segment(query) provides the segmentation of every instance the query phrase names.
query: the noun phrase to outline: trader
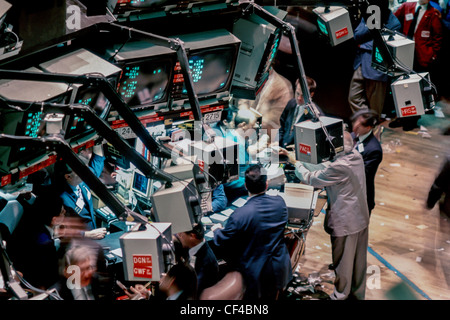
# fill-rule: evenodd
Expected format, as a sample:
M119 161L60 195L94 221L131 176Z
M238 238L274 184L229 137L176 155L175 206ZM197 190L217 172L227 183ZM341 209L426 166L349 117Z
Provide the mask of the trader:
M368 238L369 212L366 199L366 188L363 158L359 152L353 148L353 140L349 132L344 132L344 153L338 156L323 169L310 172L300 161L296 161L295 155L284 150L282 152L289 157L289 161L296 166L296 176L304 183L319 188L326 188L329 204L329 210L326 215L324 223L325 230L331 237L333 266L336 274L334 291L330 297L333 300L342 300L350 298L365 299Z
M266 195L266 191L268 186L267 177L260 164L250 166L245 173L245 185L249 193L249 197L245 205L235 210L227 221L225 228L214 230L214 245L220 251L232 270L236 270L242 273L246 288L244 300L275 299L292 278L292 272L289 254L284 241L284 230L287 223L287 207L282 197Z
M73 170L64 163L59 163L59 166L57 170L62 177L63 181L62 186L62 192L60 196L63 200L64 206L73 209L86 224L87 231L83 232L85 237L95 239L102 239L106 234L106 228L97 228L91 193L89 188ZM94 146L91 154L87 153L90 157L89 166L93 172L98 178L101 174L103 169L105 157L103 155L103 150L101 145Z

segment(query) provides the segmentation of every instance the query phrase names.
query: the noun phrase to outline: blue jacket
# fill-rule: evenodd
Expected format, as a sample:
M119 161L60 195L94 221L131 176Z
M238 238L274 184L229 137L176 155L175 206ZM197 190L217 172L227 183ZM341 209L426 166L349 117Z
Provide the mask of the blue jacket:
M84 205L81 210L76 204L78 198L74 191L74 188L67 183L64 184L64 190L60 196L63 200L64 206L71 208L80 216L87 225L88 230L96 229L95 214L93 206L92 197L89 187L83 182L79 185L84 201ZM105 158L97 155L93 154L90 161L89 166L93 173L98 177L100 176L103 170Z
M292 272L290 258L284 239L284 232L288 217L286 204L281 197L263 194L249 198L245 205L236 209L226 222L225 228L215 230L214 243L223 254L225 260L233 267L242 273L246 287L246 298L252 300L259 299L266 292L275 289L268 284L273 284L276 290L284 289L292 277Z
M213 190L212 195L212 211L214 212L218 212L223 210L226 209L228 202L227 198L225 193L223 184L220 184Z
M360 23L354 32L354 37L356 42L359 46L354 62L353 67L355 71L360 65L362 69L362 74L364 78L384 82L388 81L388 76L385 74L378 71L371 67L372 59L373 40L371 36L370 31L367 27L364 19L362 19ZM388 20L384 27L390 30L395 31L401 32L401 24L394 14L390 13Z

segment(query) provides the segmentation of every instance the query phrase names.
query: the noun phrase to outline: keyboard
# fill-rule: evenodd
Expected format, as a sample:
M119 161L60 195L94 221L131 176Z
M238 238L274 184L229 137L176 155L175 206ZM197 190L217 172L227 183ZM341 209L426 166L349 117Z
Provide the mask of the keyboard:
M211 192L203 192L205 193L201 193L201 198L200 205L202 213L203 214L205 214L212 211L212 196Z

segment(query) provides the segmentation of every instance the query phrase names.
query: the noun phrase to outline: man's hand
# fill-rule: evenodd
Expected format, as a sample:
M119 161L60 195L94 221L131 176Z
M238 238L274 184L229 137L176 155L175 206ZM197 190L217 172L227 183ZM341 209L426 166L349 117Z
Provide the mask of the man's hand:
M95 239L95 240L102 239L105 237L107 230L106 232L106 228L98 228L93 230L87 231L84 234L86 238Z
M295 154L295 152L290 152L285 149L280 147L279 150L279 155L283 155L288 157L288 161L292 164L295 164L297 162Z
M148 289L143 285L139 284L136 284L135 287L131 286L129 290L133 292L129 292L128 290L124 290L124 291L128 297L132 300L149 299L150 295L150 293Z

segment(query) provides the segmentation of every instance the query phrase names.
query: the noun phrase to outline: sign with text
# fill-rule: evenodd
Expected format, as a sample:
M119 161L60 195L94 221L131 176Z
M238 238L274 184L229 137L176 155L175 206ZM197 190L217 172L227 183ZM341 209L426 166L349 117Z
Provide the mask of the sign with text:
M408 116L417 115L417 110L415 106L406 106L408 107L401 108L401 113L403 117Z
M152 255L133 255L133 275L136 277L143 278L147 278L151 279L152 277Z
M304 144L300 143L299 146L299 152L303 154L310 155L311 153L311 146Z

